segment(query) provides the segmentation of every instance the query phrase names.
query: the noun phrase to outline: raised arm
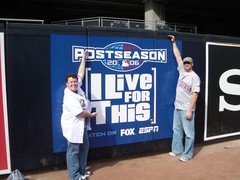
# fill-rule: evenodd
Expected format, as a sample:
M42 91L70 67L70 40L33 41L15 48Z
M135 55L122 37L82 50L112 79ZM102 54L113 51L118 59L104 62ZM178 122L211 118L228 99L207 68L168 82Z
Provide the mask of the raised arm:
M78 70L78 77L79 75L82 80L83 80L85 73L85 69L86 59L88 55L88 51L86 49L83 54L83 56L80 64Z
M169 38L172 43L173 48L173 52L175 57L178 64L178 65L182 62L182 58L179 50L176 43L175 38L173 35L168 35L167 37Z

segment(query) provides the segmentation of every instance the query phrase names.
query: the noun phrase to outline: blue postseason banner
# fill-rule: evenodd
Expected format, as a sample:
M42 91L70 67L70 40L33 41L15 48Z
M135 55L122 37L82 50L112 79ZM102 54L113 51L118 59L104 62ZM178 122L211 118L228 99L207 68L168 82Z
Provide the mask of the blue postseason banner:
M77 73L78 67L85 49L88 49L89 54L86 65L86 73L83 85L83 89L86 93L91 102L94 111L98 111L98 116L91 120L92 129L89 133L90 143L91 148L103 147L110 146L157 140L172 137L172 119L175 95L175 89L178 75L177 68L177 64L173 55L171 43L166 39L143 38L137 37L99 36L90 33L87 35L73 35L51 34L51 87L52 107L53 147L54 152L61 152L66 150L66 140L62 134L60 121L62 110L63 91L66 86L64 79L67 73ZM181 50L181 42L177 42L180 50Z

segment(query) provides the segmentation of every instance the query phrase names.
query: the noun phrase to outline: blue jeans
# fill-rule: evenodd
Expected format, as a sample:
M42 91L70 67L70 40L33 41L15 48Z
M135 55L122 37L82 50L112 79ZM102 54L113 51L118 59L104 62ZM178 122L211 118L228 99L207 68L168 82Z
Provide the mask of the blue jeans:
M187 159L191 159L193 156L194 143L195 135L195 130L194 123L195 113L193 110L192 114L192 118L188 120L185 118L186 110L184 110L174 109L173 122L173 129L172 148L172 152L174 152L176 154L181 154L183 159L184 158ZM183 136L185 132L185 147L183 144Z
M89 141L88 134L86 128L84 130L83 144L76 143L72 143L68 141L68 146L66 154L67 167L69 178L71 180L77 180L82 176L80 175L85 175L86 170L87 160L89 148Z

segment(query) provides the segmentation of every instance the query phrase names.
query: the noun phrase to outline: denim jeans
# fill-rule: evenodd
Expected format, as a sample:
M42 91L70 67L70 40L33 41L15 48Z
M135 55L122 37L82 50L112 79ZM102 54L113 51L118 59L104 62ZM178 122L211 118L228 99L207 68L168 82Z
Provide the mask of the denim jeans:
M173 122L173 129L172 148L172 152L174 152L176 154L181 154L183 159L184 158L187 159L191 159L193 156L194 143L195 135L195 130L194 123L195 113L193 110L192 114L192 118L187 120L185 116L186 114L186 110L184 110L174 109ZM185 132L185 146L183 143L183 136Z
M86 128L84 130L83 144L76 143L72 143L68 141L68 146L66 154L67 167L69 178L71 180L77 180L82 176L80 175L85 175L86 170L87 160L89 148L89 141L88 134Z

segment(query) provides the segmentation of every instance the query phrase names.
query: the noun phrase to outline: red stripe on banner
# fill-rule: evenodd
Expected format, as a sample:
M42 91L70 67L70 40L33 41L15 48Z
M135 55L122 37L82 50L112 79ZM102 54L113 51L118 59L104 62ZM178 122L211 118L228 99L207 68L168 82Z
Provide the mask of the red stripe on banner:
M4 170L8 168L7 164L7 160L6 143L5 131L4 124L4 113L3 109L4 103L3 105L2 83L2 70L1 65L2 65L0 62L0 166L0 170ZM0 61L1 63L2 62L1 55L1 43L0 45Z

